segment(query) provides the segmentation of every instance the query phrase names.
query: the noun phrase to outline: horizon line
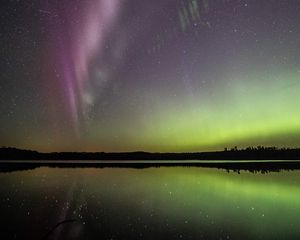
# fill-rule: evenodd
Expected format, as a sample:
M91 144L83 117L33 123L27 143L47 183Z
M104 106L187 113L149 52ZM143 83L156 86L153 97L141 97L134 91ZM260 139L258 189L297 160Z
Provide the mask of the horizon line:
M187 152L154 152L141 150L129 151L118 151L114 152L98 151L57 151L45 152L32 149L26 149L15 147L10 147L4 146L0 147L0 149L13 149L23 151L28 151L45 154L62 153L99 153L112 154L133 153L139 153L160 154L176 154L197 153L210 153L221 152L242 151L247 151L253 150L251 151L258 150L288 150L300 150L300 146L298 147L285 147L267 146L263 146L260 145L256 146L250 146L243 148L238 148L237 146L231 147L225 147L221 150L201 151L194 151L190 152L186 151Z

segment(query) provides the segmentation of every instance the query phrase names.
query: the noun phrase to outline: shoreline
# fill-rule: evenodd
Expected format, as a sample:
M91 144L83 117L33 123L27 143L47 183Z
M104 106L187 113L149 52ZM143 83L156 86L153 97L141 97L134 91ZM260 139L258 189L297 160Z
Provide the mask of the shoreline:
M26 170L30 170L41 167L60 168L132 168L141 169L155 167L157 168L162 167L192 167L213 168L236 172L243 171L249 171L255 173L262 173L286 171L300 170L300 160L267 160L263 161L255 160L251 161L237 160L228 161L212 160L203 161L199 160L167 161L160 161L156 160L152 161L140 161L136 160L132 161L127 161L123 160L119 161L73 161L69 160L65 161L53 160L49 161L43 160L33 160L29 161L23 160L9 160L5 161L0 161L0 172L10 172Z

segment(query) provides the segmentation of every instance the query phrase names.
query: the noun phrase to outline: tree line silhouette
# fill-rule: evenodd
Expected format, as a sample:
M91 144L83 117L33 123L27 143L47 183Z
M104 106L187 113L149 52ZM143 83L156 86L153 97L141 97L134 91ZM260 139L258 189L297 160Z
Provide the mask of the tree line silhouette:
M291 149L287 148L265 147L259 146L257 147L250 147L243 149L239 149L235 147L229 149L225 148L224 151L191 153L159 153L137 152L110 153L100 152L88 153L90 152L64 152L42 153L35 151L12 148L0 148L0 172L9 172L34 169L42 166L64 168L87 168L91 167L96 168L114 167L121 168L135 168L139 169L151 167L160 167L164 166L173 167L202 167L223 169L229 172L233 171L239 174L241 170L249 171L253 173L259 173L278 172L284 170L293 170L300 169L300 161L295 161L300 159L300 148ZM85 161L83 160L110 160L109 162ZM284 160L280 161L251 161L251 160ZM184 161L187 160L208 160L203 162L199 161ZM249 160L245 162L235 161L233 160ZM65 160L60 163L54 160ZM224 162L213 160L225 160ZM11 160L22 160L16 162ZM148 162L142 160L152 160ZM168 162L160 160L170 160ZM124 160L132 160L129 162ZM80 162L75 160L81 160Z
M223 151L205 152L197 152L175 153L155 153L139 151L135 152L113 152L109 153L105 152L59 152L43 153L36 151L5 147L0 148L0 160L300 160L300 148L282 148L258 146L259 147L249 147L242 149L235 147L229 149L225 147Z

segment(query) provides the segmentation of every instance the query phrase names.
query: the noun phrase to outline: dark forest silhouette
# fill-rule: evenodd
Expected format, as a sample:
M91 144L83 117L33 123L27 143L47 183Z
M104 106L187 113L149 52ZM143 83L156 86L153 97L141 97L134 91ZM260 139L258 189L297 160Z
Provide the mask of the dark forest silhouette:
M204 167L224 169L228 171L234 171L238 173L242 170L246 170L255 173L259 173L278 172L282 170L293 170L300 169L300 161L295 161L300 159L300 149L280 149L273 147L249 147L245 149L239 149L236 147L222 151L212 152L186 153L160 153L138 152L109 153L99 152L92 153L86 152L64 152L44 153L28 150L22 150L14 148L0 148L0 172L9 172L13 171L34 169L41 166L54 167L81 168L85 167L102 168L107 167L130 168L140 168L170 166L193 167ZM108 160L112 162L85 161L83 160ZM192 162L187 160L209 160L204 162L198 161ZM283 160L281 161L260 161L258 160ZM215 160L228 160L228 162L213 161ZM245 162L240 162L236 160L250 160ZM64 160L64 162L55 162L58 160ZM167 163L161 160L169 160ZM23 160L16 162L12 160ZM144 160L152 160L147 162ZM130 162L125 161L130 159ZM75 160L81 160L80 162Z
M59 152L43 153L35 151L6 147L0 148L0 160L300 160L300 148L281 148L257 146L259 147L250 147L243 149L239 149L236 147L230 149L226 148L222 151L208 152L197 152L175 153L155 153L139 151L135 152L114 152L110 153L102 152Z

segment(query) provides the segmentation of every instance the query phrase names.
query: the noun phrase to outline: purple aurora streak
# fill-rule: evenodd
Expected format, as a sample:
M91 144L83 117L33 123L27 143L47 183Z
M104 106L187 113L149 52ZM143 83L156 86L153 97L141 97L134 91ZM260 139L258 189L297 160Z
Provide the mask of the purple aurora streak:
M53 2L49 3L46 7L45 13L47 13L48 24L51 30L49 32L55 49L53 52L55 61L57 65L55 71L56 77L58 77L63 90L64 99L68 109L74 129L79 137L79 129L83 120L88 119L89 107L93 105L94 99L93 93L90 91L89 82L90 76L89 69L96 57L99 58L104 50L105 41L117 20L121 6L121 2L117 0L92 0L88 1L60 1L58 4Z

